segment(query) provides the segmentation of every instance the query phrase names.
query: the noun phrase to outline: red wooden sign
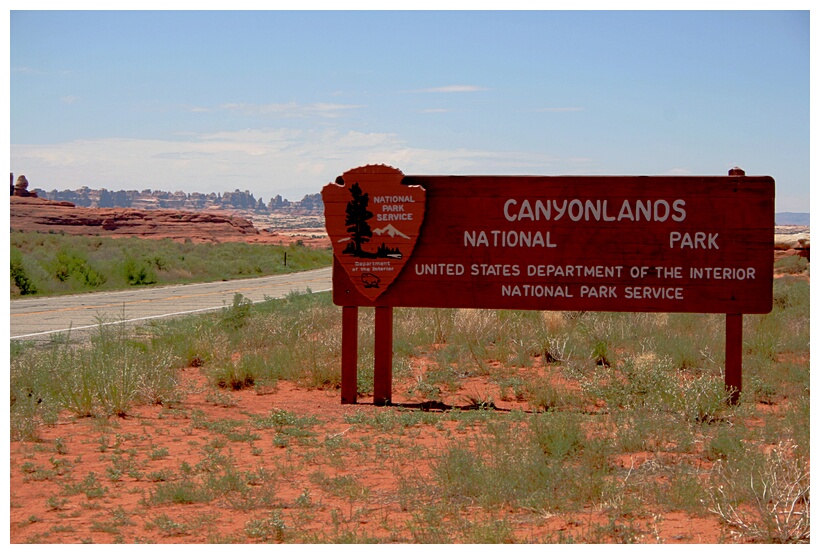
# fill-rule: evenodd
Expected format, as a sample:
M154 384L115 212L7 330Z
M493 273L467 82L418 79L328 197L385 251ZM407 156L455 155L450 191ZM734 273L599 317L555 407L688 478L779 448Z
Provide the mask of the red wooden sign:
M344 186L328 185L323 191L328 231L334 244L333 300L337 305L651 312L768 313L772 306L774 207L774 182L771 177L605 176L519 177L485 176L406 176L386 166L370 166L345 173ZM370 212L368 241L357 242L356 210Z
M742 313L768 313L772 307L774 216L774 180L770 177L748 177L737 167L726 177L486 177L406 176L388 166L368 166L350 171L323 189L327 229L334 246L333 303L343 306L341 402L357 402L357 307L375 305L374 404L390 404L392 396L392 310L393 306L514 309L726 313L725 385L732 403L739 401L742 382Z

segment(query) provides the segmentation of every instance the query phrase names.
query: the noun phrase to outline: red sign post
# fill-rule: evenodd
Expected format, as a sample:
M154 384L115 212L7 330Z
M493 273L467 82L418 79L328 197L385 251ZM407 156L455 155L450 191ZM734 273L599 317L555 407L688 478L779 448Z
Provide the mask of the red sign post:
M728 177L606 176L521 177L487 176L404 176L399 170L385 166L367 166L350 171L322 190L328 231L334 246L333 303L345 307L346 337L355 334L348 329L358 306L376 306L376 356L375 403L391 402L392 307L469 308L643 312L727 313L727 384L736 400L740 390L740 345L743 313L768 313L772 306L774 210L774 180L770 177L746 177L741 170L733 170ZM355 346L351 349L343 345L342 402L355 402Z

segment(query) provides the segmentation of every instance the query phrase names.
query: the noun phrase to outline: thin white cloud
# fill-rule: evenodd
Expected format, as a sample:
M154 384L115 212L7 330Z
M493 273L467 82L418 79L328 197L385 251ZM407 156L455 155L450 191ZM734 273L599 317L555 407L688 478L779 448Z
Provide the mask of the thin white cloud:
M80 97L71 95L67 95L69 96L64 96L60 98L60 102L64 104L73 104L80 100Z
M332 118L341 117L345 112L363 107L358 105L327 103L300 104L295 102L285 103L253 104L243 103L228 103L220 105L220 109L239 112L245 115L299 117L315 117Z
M666 174L671 175L691 175L692 173L693 172L689 169L683 168L673 168L666 171Z
M541 108L534 110L537 112L560 113L567 112L578 112L585 111L585 108L581 107L550 107L546 108Z
M45 74L45 72L29 67L25 66L20 66L16 67L12 67L11 70L13 73L30 74L32 75Z
M476 92L490 90L486 88L472 85L450 85L446 86L436 87L413 90L408 92L425 93L453 93Z
M428 108L430 109L426 109L420 110L420 113L447 113L452 111L453 110L442 108Z

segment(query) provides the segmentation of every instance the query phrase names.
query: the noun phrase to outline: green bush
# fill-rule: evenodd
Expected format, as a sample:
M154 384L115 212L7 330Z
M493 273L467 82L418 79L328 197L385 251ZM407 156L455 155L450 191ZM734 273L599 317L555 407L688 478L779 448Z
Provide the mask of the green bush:
M23 257L19 249L12 247L10 253L10 276L12 281L19 291L20 295L37 294L37 288L29 277L24 266Z
M124 262L123 267L124 277L128 284L134 286L154 284L158 281L157 276L153 269L143 261L138 261L128 257Z
M107 281L107 277L89 265L87 261L82 255L67 248L58 251L51 268L54 276L58 281L63 282L72 280L81 288L89 287L94 288L99 286Z

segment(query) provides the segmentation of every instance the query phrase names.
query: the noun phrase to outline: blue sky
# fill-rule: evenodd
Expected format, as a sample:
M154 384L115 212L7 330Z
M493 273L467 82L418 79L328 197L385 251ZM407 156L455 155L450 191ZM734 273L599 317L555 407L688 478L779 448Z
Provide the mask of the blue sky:
M26 175L33 189L93 188L214 192L249 190L266 201L278 193L294 201L314 192L346 170L366 163L387 163L409 174L646 175L724 175L736 165L751 175L771 175L777 183L776 211L809 211L810 67L809 11L674 11L330 12L10 11L10 171Z

